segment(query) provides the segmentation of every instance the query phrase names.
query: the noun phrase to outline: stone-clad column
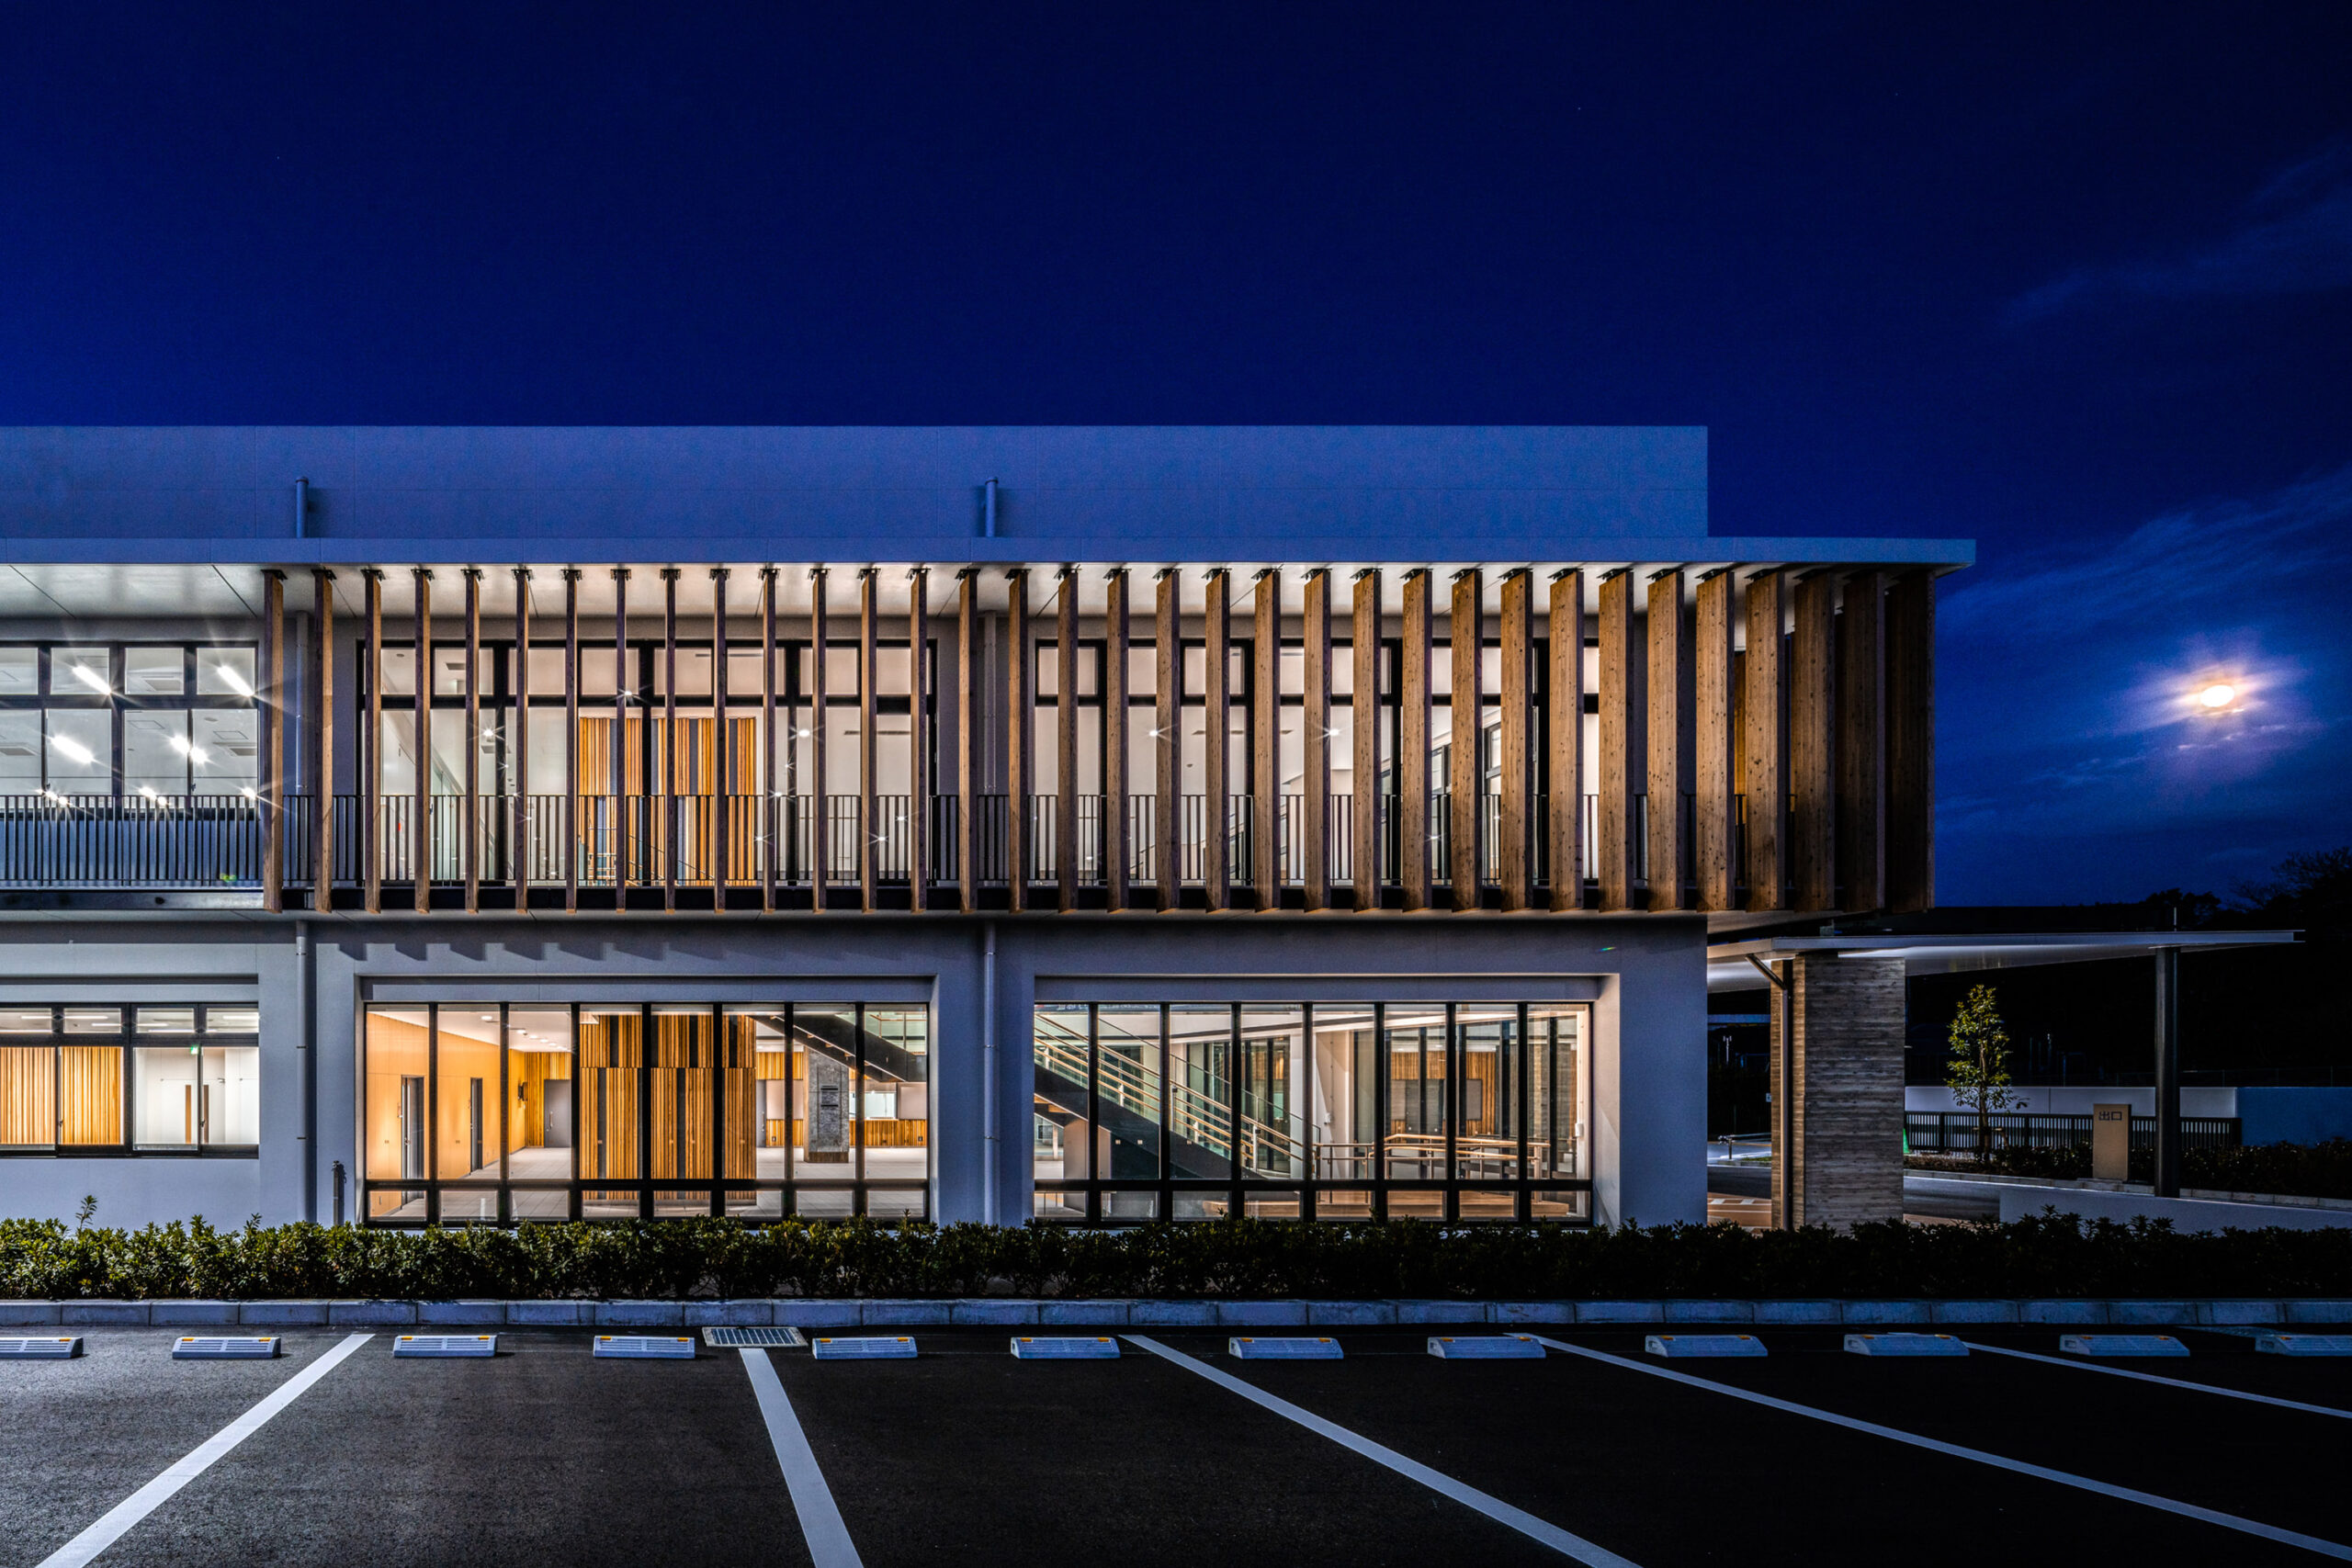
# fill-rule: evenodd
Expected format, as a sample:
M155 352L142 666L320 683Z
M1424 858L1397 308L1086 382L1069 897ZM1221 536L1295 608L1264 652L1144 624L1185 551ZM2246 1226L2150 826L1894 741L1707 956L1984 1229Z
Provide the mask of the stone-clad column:
M1231 868L1229 777L1229 570L1220 567L1208 573L1204 623L1204 878L1207 907L1214 911L1228 908Z
M1329 743L1330 639L1329 635L1329 570L1318 568L1308 573L1303 586L1302 829L1305 840L1302 860L1305 905L1308 910L1320 911L1329 908L1329 852L1331 848Z
M1794 989L1786 1011L1793 1020L1792 1045L1787 1055L1792 1077L1792 1147L1775 1147L1776 1163L1785 1159L1786 1198L1775 1193L1774 1225L1824 1224L1841 1227L1861 1222L1900 1218L1904 1201L1902 1156L1905 968L1903 959L1842 957L1833 953L1807 953L1779 965ZM1772 997L1771 1088L1776 1107L1782 1103L1781 998Z
M1379 698L1381 637L1381 575L1377 569L1367 569L1355 579L1351 634L1352 763L1352 839L1351 866L1355 910L1367 911L1381 908L1382 798L1379 788L1379 743L1383 712Z

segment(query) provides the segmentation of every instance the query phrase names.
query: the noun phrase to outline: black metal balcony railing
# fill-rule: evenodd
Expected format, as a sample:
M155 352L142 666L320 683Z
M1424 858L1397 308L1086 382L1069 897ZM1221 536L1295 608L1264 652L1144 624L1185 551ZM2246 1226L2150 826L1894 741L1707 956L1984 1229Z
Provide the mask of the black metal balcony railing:
M913 878L912 797L877 795L869 824L860 796L827 796L821 824L812 796L431 795L421 823L414 795L378 798L370 824L362 796L343 795L330 802L331 875L338 887L364 884L370 839L379 884L413 886L421 865L429 883L639 887L674 884L839 887L861 883L868 847L876 883L904 886ZM263 874L262 805L251 796L77 797L0 795L0 887L185 889L258 886ZM1023 801L1023 877L1029 884L1057 884L1068 855L1080 887L1106 886L1106 796L1080 795L1067 832L1057 795L1031 795ZM1197 887L1208 878L1213 818L1223 836L1226 876L1236 886L1254 881L1260 824L1254 797L1234 795L1216 814L1208 796L1177 797L1174 845L1179 883ZM984 794L972 798L973 881L999 888L1009 882L1009 796ZM943 795L931 798L923 875L929 886L959 883L962 800ZM1135 794L1125 802L1127 877L1137 886L1159 881L1159 797ZM289 795L281 817L284 885L308 887L317 873L313 800ZM1308 875L1306 799L1280 796L1272 822L1277 882L1297 887ZM1356 887L1354 797L1335 794L1324 814L1326 877L1336 886ZM1434 792L1428 806L1430 879L1443 886L1453 872L1451 797ZM1397 886L1404 865L1396 796L1378 799L1379 884ZM1500 880L1501 799L1486 795L1476 814L1481 882ZM1534 885L1551 883L1548 799L1531 801L1529 851ZM1634 796L1627 836L1637 884L1649 880L1648 798ZM1594 880L1600 824L1597 796L1583 797L1581 882ZM1694 885L1692 800L1682 796L1683 885ZM1745 884L1745 799L1733 837L1736 881Z

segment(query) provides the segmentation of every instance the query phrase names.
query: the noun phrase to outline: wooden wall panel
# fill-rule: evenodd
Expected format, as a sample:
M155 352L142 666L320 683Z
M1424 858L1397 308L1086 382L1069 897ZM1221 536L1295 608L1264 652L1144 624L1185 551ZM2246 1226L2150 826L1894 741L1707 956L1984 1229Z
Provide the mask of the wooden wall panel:
M1600 591L1599 745L1598 773L1598 876L1602 910L1623 910L1632 908L1632 829L1634 761L1632 754L1633 683L1633 574L1623 568L1602 579Z
M1815 572L1798 582L1794 593L1794 629L1790 647L1789 760L1792 802L1790 827L1791 908L1804 911L1823 911L1834 907L1834 775L1831 726L1832 650L1835 614L1835 580L1826 572Z
M1783 638L1787 599L1785 572L1774 570L1758 572L1747 584L1747 643L1744 655L1743 750L1746 761L1747 908L1760 912L1786 908L1783 825L1787 790L1787 773L1782 731L1785 681Z
M1504 910L1527 910L1532 899L1530 797L1531 662L1532 656L1532 576L1524 568L1509 572L1500 586L1500 653L1498 758L1499 783L1498 865Z
M858 586L859 628L858 663L859 733L858 755L859 799L856 862L861 909L872 913L877 907L876 840L882 829L878 806L878 572L870 565L860 571Z
M1885 574L1861 570L1845 579L1838 622L1838 685L1836 706L1837 838L1838 901L1842 908L1860 911L1877 910L1885 905L1883 873L1883 626Z
M1735 766L1734 679L1735 576L1725 569L1702 580L1697 588L1694 635L1693 855L1697 874L1697 908L1713 913L1736 908L1735 867L1736 798L1740 790Z
M1407 911L1428 909L1430 892L1430 578L1427 569L1413 569L1405 578L1399 687L1400 705L1397 750L1398 877Z
M1583 897L1584 572L1572 569L1556 573L1550 584L1546 630L1549 660L1546 764L1549 904L1555 912L1581 909Z
M1480 755L1483 738L1483 573L1474 569L1457 574L1453 581L1449 627L1450 651L1449 841L1448 874L1453 907L1457 911L1479 908L1483 884L1480 838L1484 774Z
M712 694L714 748L709 831L710 851L709 868L714 912L727 912L729 886L736 872L730 838L732 801L748 783L755 793L757 782L738 780L737 767L743 750L734 742L739 723L729 716L728 617L729 606L729 570L721 566L708 570L713 592L712 647Z
M1010 908L1017 912L1025 909L1030 869L1029 795L1034 787L1033 750L1035 719L1033 692L1034 652L1029 624L1029 573L1025 568L1008 570L1006 705L1006 869Z
M1303 584L1302 656L1302 829L1305 837L1302 874L1305 908L1319 912L1329 908L1329 852L1332 829L1329 757L1330 700L1329 570L1318 568L1309 572Z
M808 874L815 909L825 908L831 865L828 762L829 722L827 680L829 622L829 575L821 565L809 570L810 603L807 694L810 707L808 760L810 776L807 788L810 811Z
M1208 572L1204 620L1204 880L1207 908L1220 911L1229 907L1231 828L1232 817L1229 784L1229 618L1230 573L1220 567Z
M313 850L311 908L322 913L331 909L335 864L334 854L337 743L335 718L339 706L335 688L334 573L323 569L312 570L314 598L311 633L311 690L317 739L311 780ZM374 809L371 796L364 802L366 811Z
M1886 601L1886 900L1893 912L1912 912L1934 907L1934 652L1936 605L1933 572L1922 570L1897 577Z
M0 1047L0 1144L42 1148L55 1144L57 1134L56 1056L54 1045L46 1043L34 1047Z
M464 908L469 913L479 912L481 852L480 828L481 795L479 767L481 750L481 570L470 567L464 569L465 671L463 679L464 714L459 839Z
M63 1045L60 1048L61 1076L58 1099L58 1140L62 1145L85 1146L119 1145L125 1142L123 1052L119 1045ZM225 1114L226 1107L216 1107L216 1114Z
M1079 571L1073 565L1063 569L1057 604L1056 645L1057 704L1056 713L1057 803L1055 840L1058 906L1065 912L1077 908L1080 862L1080 843L1078 728L1080 650L1079 644Z
M1380 572L1376 569L1362 571L1355 580L1351 627L1352 830L1351 863L1355 910L1365 911L1381 908L1381 849L1384 838L1380 816L1385 806L1380 788L1380 734L1385 714L1379 701L1382 615Z
M1655 911L1683 908L1683 796L1687 772L1683 753L1684 694L1690 682L1690 639L1684 600L1684 574L1678 569L1654 575L1647 585L1646 744L1648 908Z
M1129 575L1124 567L1106 574L1102 722L1103 758L1102 830L1102 872L1108 908L1120 911L1128 908L1130 871L1129 819L1131 786L1129 776Z
M1249 719L1251 746L1251 876L1258 910L1272 910L1280 908L1283 858L1279 750L1280 716L1281 577L1277 570L1268 569L1256 579L1252 621L1252 676Z
M262 828L261 876L264 908L273 914L283 910L285 824L284 819L285 654L284 572L273 569L264 570L264 599L256 685L261 731L256 762L258 804Z
M581 573L571 567L564 568L564 915L578 915L581 905L581 851L585 843L585 823L581 823Z
M956 776L957 782L956 849L959 908L967 914L978 909L977 848L979 793L983 780L980 745L983 689L978 671L980 629L978 604L978 569L967 568L960 571L956 617Z
M910 745L909 858L910 908L918 912L927 909L930 873L935 737L932 688L934 678L930 649L927 570L918 565L910 573L908 628L909 654Z
M1158 579L1155 626L1155 759L1156 766L1153 862L1162 912L1180 907L1182 886L1181 845L1182 705L1182 698L1183 662L1182 652L1181 576L1175 568L1163 569Z
M413 569L414 647L413 668L415 719L413 737L415 769L410 852L414 909L421 914L429 910L432 863L431 787L433 765L433 748L430 707L435 682L432 652L431 572L425 568Z
M528 768L531 693L528 653L531 633L530 572L526 567L511 568L515 597L510 690L512 694L511 734L508 748L511 797L508 803L509 879L513 886L516 911L527 910L531 878L530 842L532 778Z

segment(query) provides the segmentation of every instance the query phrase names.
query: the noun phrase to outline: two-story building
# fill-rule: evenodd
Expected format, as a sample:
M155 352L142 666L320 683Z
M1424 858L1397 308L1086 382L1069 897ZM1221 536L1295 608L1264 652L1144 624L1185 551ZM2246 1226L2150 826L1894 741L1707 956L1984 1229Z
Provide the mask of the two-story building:
M63 1214L94 1195L100 1221L342 1218L388 1224L697 1214L1123 1222L1158 1216L1702 1219L1708 941L1932 902L1934 580L1973 556L1955 540L1711 537L1702 429L1302 428L16 429L0 439L0 1210ZM1901 986L1856 963L1791 981L1818 1170L1807 1218L1885 1213L1888 1187L1831 1156L1901 1128Z

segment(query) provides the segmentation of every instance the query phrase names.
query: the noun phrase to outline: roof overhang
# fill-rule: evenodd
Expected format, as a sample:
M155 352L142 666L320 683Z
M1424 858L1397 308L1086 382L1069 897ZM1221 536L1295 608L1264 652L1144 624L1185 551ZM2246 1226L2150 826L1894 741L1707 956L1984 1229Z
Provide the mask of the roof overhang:
M2293 944L2301 934L2293 931L2232 931L2148 932L1980 933L1910 936L1862 933L1848 936L1775 937L1712 943L1708 954L1708 987L1711 993L1755 989L1768 984L1756 966L1800 955L1903 959L1906 978L2145 956L2164 948L2198 952Z

